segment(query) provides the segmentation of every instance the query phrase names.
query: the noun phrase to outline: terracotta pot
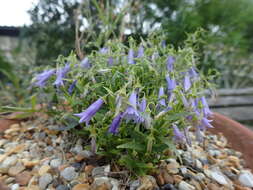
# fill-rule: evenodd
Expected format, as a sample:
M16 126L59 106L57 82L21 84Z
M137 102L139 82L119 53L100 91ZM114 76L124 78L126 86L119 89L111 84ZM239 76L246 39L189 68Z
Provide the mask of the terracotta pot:
M241 124L225 116L218 113L214 113L213 116L213 120L212 124L215 128L208 130L211 132L215 134L222 133L228 140L228 141L232 148L242 153L243 157L246 162L246 167L249 167L253 172L253 131L249 129Z
M3 116L5 117L0 118L0 132L4 132L5 130L9 129L9 127L13 124L19 123L23 120L25 119L17 119L14 117L21 113L22 112L15 112L8 115Z

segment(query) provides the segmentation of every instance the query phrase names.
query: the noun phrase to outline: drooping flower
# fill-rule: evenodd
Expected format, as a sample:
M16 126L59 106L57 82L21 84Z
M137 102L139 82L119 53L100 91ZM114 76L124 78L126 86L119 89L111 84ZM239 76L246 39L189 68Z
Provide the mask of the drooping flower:
M159 104L163 106L166 106L165 99L160 97L164 96L164 88L162 87L160 87L159 92L158 99L159 97Z
M144 47L141 45L138 50L137 54L137 58L140 58L144 56Z
M134 55L134 50L133 49L129 49L128 55L127 60L128 58L128 63L131 64L135 64Z
M209 123L213 120L208 120L207 118L203 117L201 120L203 126L209 128L213 128L213 126Z
M174 57L170 56L167 58L167 70L170 72L172 72L174 67L174 65L173 65L175 61Z
M108 59L108 65L111 66L113 65L114 61L113 57L110 56Z
M137 110L137 95L135 91L133 92L132 92L129 98L129 102L130 104L127 108L123 115L123 117L127 119L128 120L134 120L134 122L139 123L143 122L144 120L140 115L138 111Z
M102 48L98 51L102 54L106 54L108 52L108 48L104 47Z
M109 128L108 132L112 133L113 134L117 134L118 132L119 125L120 125L123 114L122 112L118 114L113 120Z
M203 106L203 112L205 117L207 117L213 114L209 108L208 104L204 96L201 97L201 102Z
M183 87L184 85L184 90L187 91L190 89L191 85L191 83L190 78L188 74L186 74L184 78L184 82Z
M56 75L57 77L54 83L53 84L57 86L57 87L62 86L64 85L63 80L65 76L70 70L70 65L68 64L62 68L60 68L56 71Z
M139 108L140 112L145 112L146 108L147 105L146 100L144 97L139 105Z
M88 58L89 57L85 57L81 62L80 66L83 68L90 68L91 66L90 62Z
M182 133L176 125L171 126L173 127L174 139L174 141L179 142L184 142L185 138L184 134Z
M176 86L176 82L175 79L171 79L169 75L167 75L166 78L168 90L170 92L174 90Z
M190 101L191 107L198 117L199 115L200 117L200 112L198 107L199 99L200 98L196 98L194 99L190 99Z
M68 93L71 95L72 94L77 82L77 80L76 80L69 86L68 91Z
M49 78L55 73L55 70L53 69L49 70L47 70L37 75L35 81L34 85L40 87L40 88L44 87Z
M80 118L79 123L81 123L85 122L87 126L89 123L89 122L91 119L100 108L103 104L104 102L100 97L98 100L93 103L84 111L80 113L76 114L73 115L76 116Z
M199 76L194 67L191 67L188 72L190 76L190 77L195 78L197 78Z

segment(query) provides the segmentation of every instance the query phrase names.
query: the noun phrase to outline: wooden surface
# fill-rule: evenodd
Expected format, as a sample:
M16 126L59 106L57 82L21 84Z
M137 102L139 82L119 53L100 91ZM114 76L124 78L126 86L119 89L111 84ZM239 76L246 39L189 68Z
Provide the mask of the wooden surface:
M247 88L243 89L222 89L217 91L217 96L216 98L208 99L208 102L212 111L220 113L233 119L239 121L252 121L253 123L253 88Z

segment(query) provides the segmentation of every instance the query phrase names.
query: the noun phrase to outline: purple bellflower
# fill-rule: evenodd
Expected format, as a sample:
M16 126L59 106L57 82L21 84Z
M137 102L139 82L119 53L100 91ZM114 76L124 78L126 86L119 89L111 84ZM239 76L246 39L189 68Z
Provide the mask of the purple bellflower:
M171 126L173 127L174 139L174 141L179 142L184 142L185 141L185 137L183 133L182 133L176 125Z
M200 115L200 112L198 108L198 105L199 99L197 98L193 99L191 99L191 106L193 110L199 118Z
M81 62L81 64L80 64L82 68L90 68L91 66L90 62L88 58L89 57L85 57Z
M159 97L159 104L163 106L166 106L165 99L160 97L164 96L164 88L162 87L160 87L159 92L158 99Z
M125 111L123 115L123 117L127 119L127 121L132 120L134 120L135 123L140 123L144 121L144 119L142 118L137 110L137 106L136 108L137 102L137 96L136 92L132 92L129 98L129 102L130 104Z
M145 112L147 103L146 104L146 100L144 97L139 105L139 108L140 112Z
M65 76L70 70L70 66L68 63L65 67L61 68L60 68L56 71L56 75L57 77L54 83L53 84L57 86L57 87L62 86L64 85L63 80Z
M55 70L53 69L49 70L47 70L37 75L35 80L37 81L34 83L34 85L39 87L41 88L45 86L47 81L48 81L48 80L55 72Z
M203 112L205 117L207 117L213 114L210 110L207 102L204 96L201 97L201 102L203 106Z
M187 91L190 89L191 85L191 83L190 78L188 74L186 74L184 78L184 82L183 87L184 85L184 90Z
M128 63L131 64L135 64L134 57L134 50L133 49L129 49L128 55L127 60L128 58Z
M174 57L170 56L167 58L167 70L170 72L172 72L174 67L174 65L173 65L175 61Z
M208 119L204 117L201 119L202 125L206 128L213 128L213 126L209 123L213 120L208 120Z
M88 125L90 120L91 120L92 116L93 117L103 104L104 102L100 97L98 100L93 103L84 111L80 113L76 114L73 115L76 116L80 118L79 123L87 122L86 123L86 125Z
M108 60L108 65L111 66L114 64L114 60L113 57L109 57Z
M144 47L141 45L138 50L137 54L137 58L140 58L144 56Z
M69 86L68 91L68 93L71 95L72 94L77 82L77 80L76 80Z
M109 128L108 132L112 133L113 134L117 134L118 133L118 129L120 125L123 114L122 112L118 114L113 120Z
M98 51L102 54L107 54L108 52L108 48L104 47L102 48Z
M197 78L199 76L194 67L191 67L188 72L190 76L190 77L195 78Z
M170 92L175 89L176 85L176 82L173 78L172 80L168 74L166 77L166 78L168 90Z

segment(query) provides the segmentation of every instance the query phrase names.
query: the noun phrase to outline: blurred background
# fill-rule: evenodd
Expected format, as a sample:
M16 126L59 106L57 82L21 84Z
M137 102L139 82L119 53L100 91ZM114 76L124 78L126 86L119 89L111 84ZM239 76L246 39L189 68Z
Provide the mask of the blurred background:
M253 78L253 0L147 0L143 1L137 0L11 0L1 2L0 11L0 105L23 106L27 104L30 93L29 85L34 72L36 72L36 68L54 64L59 55L68 56L72 50L77 54L80 60L97 47L102 47L105 42L111 39L116 39L125 43L130 35L137 40L144 39L153 31L157 30L166 38L166 44L170 44L177 48L183 47L190 35L199 57L198 69L205 74L211 74L218 89L222 89L219 93L221 98L215 101L209 100L214 110L246 123L253 120L253 100L252 96Z

